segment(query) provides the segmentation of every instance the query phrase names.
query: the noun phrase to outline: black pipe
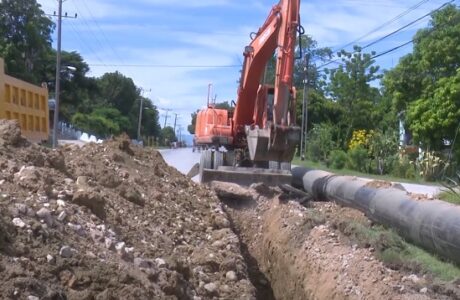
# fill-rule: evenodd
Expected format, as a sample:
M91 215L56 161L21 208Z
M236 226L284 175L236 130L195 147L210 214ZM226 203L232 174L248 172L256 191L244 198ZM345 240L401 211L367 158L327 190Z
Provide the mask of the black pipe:
M366 181L347 176L338 176L328 172L298 167L292 170L294 186L303 188L307 192L311 194L317 199L327 199L332 200L342 205L358 209L374 222L393 228L403 237L425 249L454 262L460 265L460 207L443 201L436 200L416 201L409 196L406 191L394 188L376 188L367 186Z

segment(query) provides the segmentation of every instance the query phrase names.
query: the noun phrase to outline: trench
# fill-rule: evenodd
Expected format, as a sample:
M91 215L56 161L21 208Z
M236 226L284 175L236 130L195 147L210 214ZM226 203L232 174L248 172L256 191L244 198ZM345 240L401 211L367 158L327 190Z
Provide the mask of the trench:
M285 211L287 202L275 197L271 199L265 198L262 210L260 201L250 200L228 200L222 199L224 211L230 223L231 229L239 239L240 251L244 258L247 267L249 278L256 290L256 299L261 300L290 299L313 299L311 292L315 287L316 281L305 281L309 268L303 260L301 251L303 240L290 229L295 228L287 224L280 211ZM308 232L315 224L310 223L296 226L296 232ZM272 209L273 202L279 204L278 208Z
M230 223L230 228L238 238L241 253L246 264L249 278L250 281L256 290L256 300L276 300L272 289L271 282L266 275L261 269L259 262L251 252L247 240L244 236L240 225L238 221L235 221L234 212L251 207L253 203L242 203L238 204L234 202L224 200L223 202L228 208L224 207L224 211Z

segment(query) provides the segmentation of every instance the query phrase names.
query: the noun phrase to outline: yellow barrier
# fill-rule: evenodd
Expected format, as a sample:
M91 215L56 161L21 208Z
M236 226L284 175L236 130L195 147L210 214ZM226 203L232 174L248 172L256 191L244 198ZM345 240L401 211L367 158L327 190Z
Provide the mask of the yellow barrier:
M4 61L0 57L0 119L17 119L20 123L22 134L29 140L33 142L39 142L47 140L49 136L49 119L48 96L48 92L47 88L34 85L9 76L4 73Z

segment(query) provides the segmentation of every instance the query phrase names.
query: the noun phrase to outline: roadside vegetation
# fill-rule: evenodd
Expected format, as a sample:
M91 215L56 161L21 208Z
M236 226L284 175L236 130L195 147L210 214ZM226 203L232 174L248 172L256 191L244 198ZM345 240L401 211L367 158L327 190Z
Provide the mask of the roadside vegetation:
M371 224L366 218L356 218L354 219L342 216L335 216L326 214L326 218L331 221L332 227L338 230L349 239L350 244L355 244L359 247L373 248L377 258L383 262L388 267L398 270L404 270L420 274L427 274L440 281L447 282L460 279L460 268L455 264L444 260L406 241L393 230L380 225Z
M405 179L411 181L440 181L454 175L459 166L460 158L460 139L459 135L460 123L460 70L459 66L460 58L460 9L454 5L450 5L433 14L427 27L419 30L413 38L413 51L401 58L398 64L391 70L382 70L375 62L376 53L365 53L359 46L348 52L343 50L338 54L340 61L337 66L324 65L331 53L323 50L321 56L313 52L318 50L314 41L307 41L309 55L319 57L313 60L307 60L307 93L308 113L306 151L297 155L306 157L308 163L312 162L336 171L343 170L347 174L384 175L391 179ZM298 123L301 124L303 93L300 82L297 86ZM301 79L302 71L298 70L297 77Z

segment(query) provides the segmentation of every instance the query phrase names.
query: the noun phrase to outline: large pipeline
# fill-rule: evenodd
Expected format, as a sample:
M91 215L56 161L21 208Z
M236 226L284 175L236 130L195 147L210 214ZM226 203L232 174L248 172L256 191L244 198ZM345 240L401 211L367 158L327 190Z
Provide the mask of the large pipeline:
M405 191L394 188L378 188L367 186L368 182L347 176L338 176L328 172L299 167L292 169L293 177L293 185L302 188L317 199L331 200L341 205L348 206L360 210L373 221L394 229L403 237L425 249L460 265L460 207L449 203L437 200L418 201L411 198Z

